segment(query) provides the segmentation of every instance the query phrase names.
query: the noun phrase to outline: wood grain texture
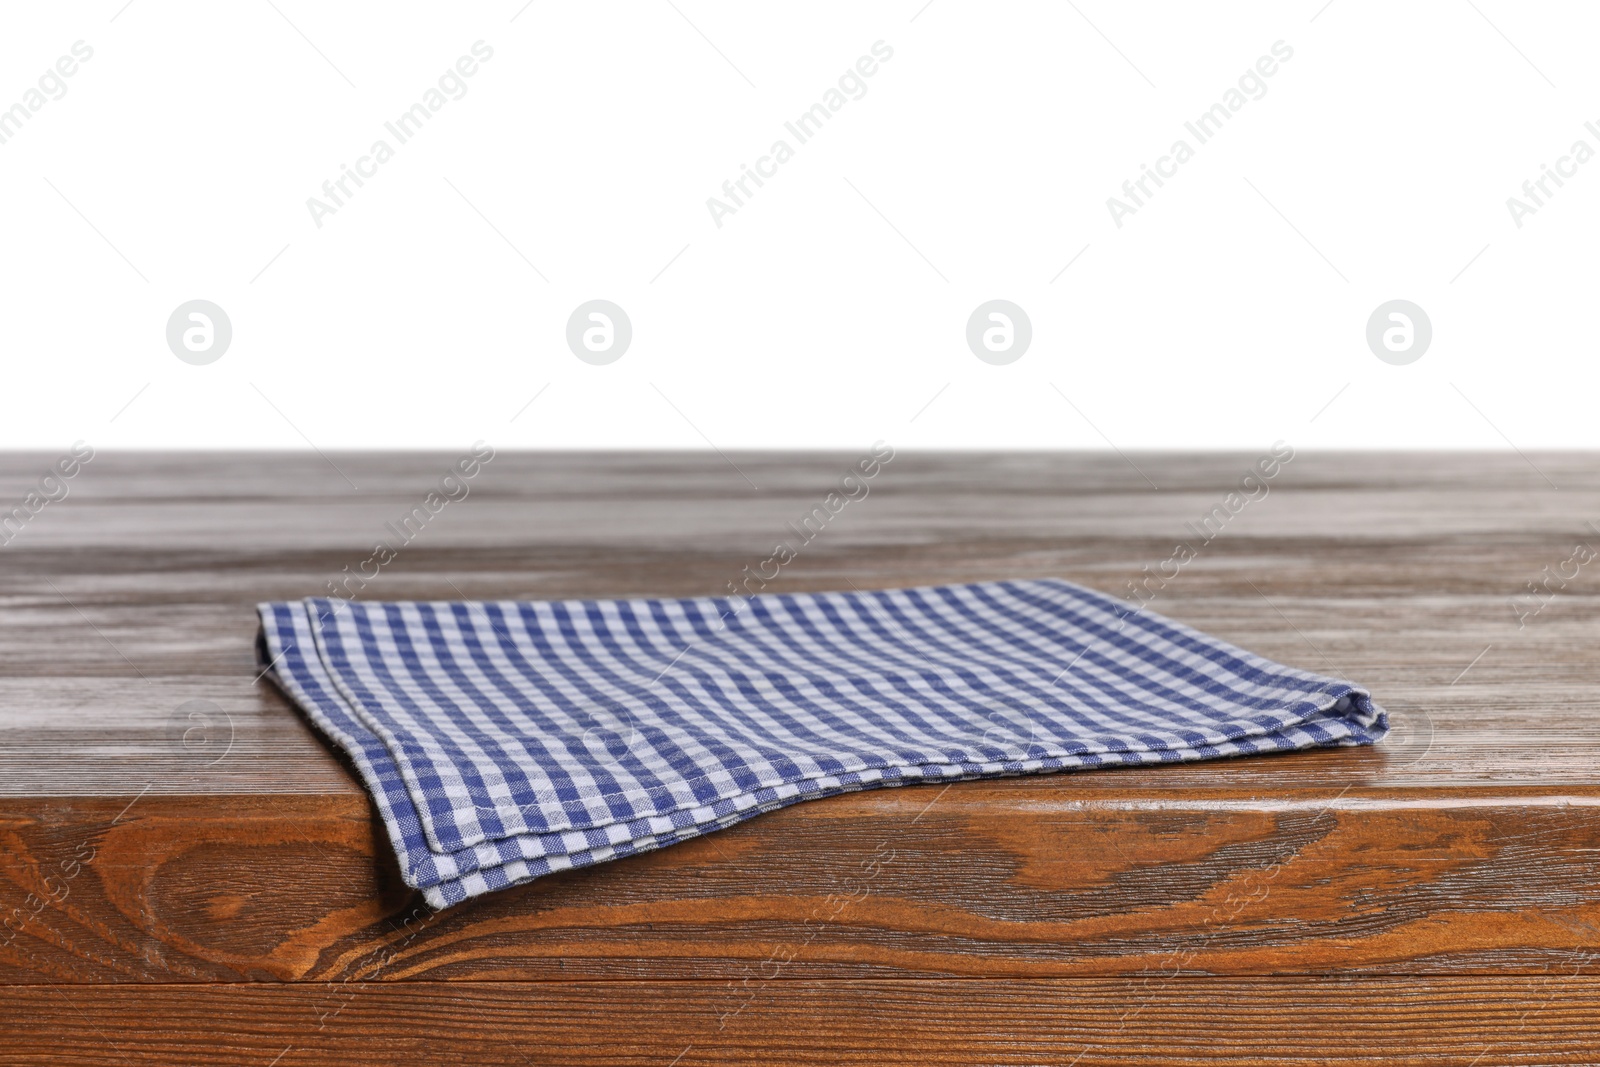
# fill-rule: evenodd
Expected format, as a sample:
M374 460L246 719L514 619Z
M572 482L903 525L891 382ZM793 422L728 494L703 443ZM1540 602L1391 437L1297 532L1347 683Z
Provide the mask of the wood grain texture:
M741 1063L881 1067L903 1064L1111 1067L1276 1067L1288 1063L1414 1067L1600 1063L1600 979L1563 975L1496 979L1181 979L1153 975L1133 980L785 981L747 987L722 983L386 983L357 987L321 983L184 986L19 987L7 991L0 1065L56 1063L200 1063L238 1067L299 1067L397 1064L689 1067Z
M784 980L1125 975L1138 973L1475 975L1591 971L1600 942L1600 561L1580 571L1519 626L1511 600L1582 541L1600 544L1600 464L1580 455L1499 456L1299 456L1153 599L1151 607L1273 658L1367 683L1396 718L1395 736L1374 748L881 791L803 804L670 850L557 876L430 916L399 882L364 793L340 760L256 674L254 603L318 593L438 480L446 455L305 456L101 456L0 553L0 919L0 983L443 982L576 979L741 981L781 962ZM721 591L824 495L853 456L732 456L759 492L718 456L500 455L368 588L368 599L709 594ZM1254 456L1134 456L1148 484L1115 455L900 456L768 588L816 590L1055 575L1120 594L1235 486ZM23 487L51 457L0 457L0 500Z
M1594 972L1600 937L1600 886L1594 876L1600 805L1438 798L1429 804L1315 796L1171 798L1138 802L1064 799L1050 790L918 787L794 807L721 834L612 866L565 873L438 914L412 904L361 806L339 820L315 811L316 798L289 798L204 812L177 798L150 798L93 842L93 854L74 879L33 864L35 856L72 856L71 837L6 822L9 883L52 902L0 952L8 981L453 980L680 977L740 979L780 966L785 974L825 977L1128 974L1158 969L1197 973L1538 973L1556 966ZM121 802L100 809L108 825Z

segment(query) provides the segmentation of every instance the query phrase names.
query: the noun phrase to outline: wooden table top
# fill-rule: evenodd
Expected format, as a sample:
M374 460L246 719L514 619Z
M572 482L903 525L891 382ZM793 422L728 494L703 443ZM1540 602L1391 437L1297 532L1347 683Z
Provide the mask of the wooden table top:
M399 882L361 786L328 746L257 673L255 603L317 594L422 499L455 460L450 454L101 454L0 551L0 908L0 982L51 983L746 978L782 952L782 973L792 978L1045 977L1175 972L1242 976L1342 972L1454 975L1589 969L1600 935L1600 564L1580 551L1600 542L1600 462L1590 454L1298 455L1160 590L1150 607L1274 659L1361 682L1390 710L1395 732L1379 747L877 791L805 803L661 852L558 875L432 915ZM366 600L710 594L765 558L857 458L853 455L502 453L367 587ZM783 570L773 592L1057 576L1122 595L1238 487L1256 455L901 454ZM56 456L0 456L0 502L20 500ZM888 848L895 858L865 877L863 860Z

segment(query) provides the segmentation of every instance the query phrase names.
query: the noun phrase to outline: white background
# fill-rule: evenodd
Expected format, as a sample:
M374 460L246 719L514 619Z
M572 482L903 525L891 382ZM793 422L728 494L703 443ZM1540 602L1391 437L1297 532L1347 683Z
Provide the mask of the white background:
M12 105L79 39L95 54L0 150L0 352L5 380L0 446L58 449L78 438L105 447L459 447L481 437L500 447L864 447L1216 447L1543 447L1600 445L1592 314L1600 159L1583 168L1519 230L1505 201L1566 151L1600 115L1599 11L1588 5L1481 1L1186 4L904 2L759 5L704 0L407 6L116 1L7 8L0 29L0 108ZM1254 99L1119 230L1105 201L1153 161L1280 39L1294 52ZM705 203L758 156L880 39L894 58L720 230ZM356 158L480 39L495 52L466 86L319 230L305 202ZM634 343L617 363L591 367L567 350L564 324L580 302L614 300L632 317ZM1393 297L1419 303L1433 320L1433 346L1410 366L1381 363L1365 345L1368 314ZM1032 348L1006 367L981 363L965 345L966 318L992 297L1019 303L1033 320ZM209 366L183 364L166 347L167 316L194 297L221 304L234 325L231 349Z

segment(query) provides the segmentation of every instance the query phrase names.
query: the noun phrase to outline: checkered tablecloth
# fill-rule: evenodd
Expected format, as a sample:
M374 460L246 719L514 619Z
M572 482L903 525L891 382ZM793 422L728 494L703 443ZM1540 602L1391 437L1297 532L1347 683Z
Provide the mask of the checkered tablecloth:
M377 803L406 879L436 908L562 869L599 863L715 830L796 801L880 786L1115 765L1163 763L1377 741L1387 731L1386 715L1359 686L1272 662L1146 610L1064 581L1041 579L868 592L682 599L369 603L322 599L260 605L266 672L353 761Z

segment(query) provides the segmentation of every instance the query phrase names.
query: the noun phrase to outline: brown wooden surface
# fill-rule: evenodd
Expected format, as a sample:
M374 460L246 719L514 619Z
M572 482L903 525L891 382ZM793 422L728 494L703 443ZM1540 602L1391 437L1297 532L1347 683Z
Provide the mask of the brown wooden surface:
M1298 456L1152 604L1155 609L1283 661L1360 680L1394 713L1397 733L1378 748L881 791L806 803L669 850L553 877L429 916L399 883L360 786L295 712L256 675L254 602L314 594L425 494L454 456L332 456L359 492L318 456L100 456L0 554L0 915L26 914L14 936L0 930L0 981L29 986L27 1010L49 1014L52 985L113 1012L119 993L92 984L303 982L417 983L415 1002L371 1000L372 1008L451 997L447 983L593 979L727 983L778 972L774 982L937 980L970 990L969 977L1039 978L1108 991L1095 977L1180 971L1188 975L1388 975L1434 990L1447 977L1593 972L1600 945L1600 561L1590 564L1520 630L1508 601L1582 541L1600 544L1600 464L1590 455L1505 456ZM720 456L501 455L371 586L367 599L718 593L820 499L853 457L733 456L755 490ZM900 456L780 576L775 591L1058 575L1118 594L1236 484L1254 456L1134 456L1156 491L1116 455ZM0 501L20 496L53 456L0 457ZM202 731L178 712L197 698L221 709ZM870 856L894 857L863 879Z
M20 987L6 990L14 1034L0 1046L0 1065L141 1063L282 1067L415 1064L685 1067L742 1063L800 1065L1005 1065L1009 1067L1281 1067L1285 1064L1379 1064L1416 1067L1594 1064L1600 1061L1600 978L1552 975L1542 977L1397 979L1180 979L924 981L780 981L752 988L703 982L266 984L183 986Z

